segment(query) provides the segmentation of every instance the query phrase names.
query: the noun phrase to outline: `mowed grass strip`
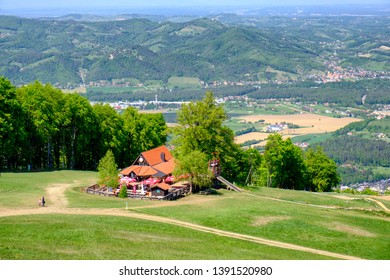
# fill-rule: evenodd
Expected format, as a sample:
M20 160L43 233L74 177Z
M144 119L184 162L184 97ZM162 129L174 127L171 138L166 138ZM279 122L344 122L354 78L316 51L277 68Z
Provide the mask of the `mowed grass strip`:
M56 215L41 215L10 217L0 218L0 233L1 237L0 252L0 259L6 260L53 260L64 259L81 260L85 259L98 260L196 260L211 260L240 259L244 260L269 259L330 259L324 256L297 251L266 246L232 238L209 234L181 227L161 223L113 216Z

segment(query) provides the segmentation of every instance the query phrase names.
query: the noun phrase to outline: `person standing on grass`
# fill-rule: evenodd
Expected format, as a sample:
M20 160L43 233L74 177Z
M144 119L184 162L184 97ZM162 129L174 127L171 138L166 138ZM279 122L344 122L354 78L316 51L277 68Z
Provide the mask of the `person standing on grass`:
M38 206L41 206L42 205L42 201L41 197L38 201Z
M46 206L45 205L45 199L43 195L42 200L42 207Z

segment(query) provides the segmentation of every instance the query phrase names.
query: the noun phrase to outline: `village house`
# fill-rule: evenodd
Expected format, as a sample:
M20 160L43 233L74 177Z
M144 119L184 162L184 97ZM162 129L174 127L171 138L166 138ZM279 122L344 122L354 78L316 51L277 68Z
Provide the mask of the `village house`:
M124 169L119 173L124 176L128 176L132 178L142 179L146 177L152 177L162 180L171 175L174 169L174 159L170 152L166 146L162 146L143 152L138 156L131 166Z
M288 129L288 125L284 124L277 124L273 125L270 125L265 128L266 130L266 132L274 133L275 132L279 132L285 129Z
M165 145L143 152L136 158L133 164L123 169L120 173L122 177L120 180L120 184L125 184L128 188L128 196L143 196L161 199L171 195L173 199L182 194L186 194L188 190L186 182L179 182L173 184L175 180L172 174L175 167L175 162L173 156Z
M127 197L141 199L173 200L190 193L191 191L190 183L185 180L188 176L180 176L181 180L176 180L172 174L175 168L175 160L166 146L159 146L159 147L143 152L136 158L133 164L120 171L117 189L106 188L101 189L98 185L94 185L87 188L85 192L107 196L118 196L121 187L125 186L127 189ZM229 189L240 192L241 190L236 186L220 176L220 171L219 160L215 159L209 162L209 168L213 171L214 177Z

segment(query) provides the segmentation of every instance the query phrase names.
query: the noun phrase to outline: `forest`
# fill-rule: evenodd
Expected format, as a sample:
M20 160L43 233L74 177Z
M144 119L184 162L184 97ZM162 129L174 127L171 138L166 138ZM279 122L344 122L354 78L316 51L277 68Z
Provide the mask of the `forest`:
M344 135L346 136L336 137L321 144L328 155L338 163L349 163L347 162L358 164L364 166L377 166L390 167L390 143L379 139L372 140L363 138L358 136L354 136Z
M131 164L134 159L141 152L165 143L167 134L167 128L162 114L139 114L134 108L129 108L120 115L108 105L98 104L91 106L88 100L76 94L65 94L49 84L44 85L38 82L17 88L8 80L0 77L0 170L31 170L64 169L95 170L101 157L110 149L113 153L119 166L123 167Z
M277 86L265 85L258 89L249 93L248 92L248 97L259 99L268 99L272 98L281 99L292 98L297 101L306 102L331 103L336 104L339 106L349 106L354 107L362 105L368 106L376 104L388 104L390 101L389 89L390 91L390 80L386 79L374 79L372 80L364 80L353 82L343 82L319 84L308 82L290 85L279 85ZM363 96L367 96L363 102L362 100Z

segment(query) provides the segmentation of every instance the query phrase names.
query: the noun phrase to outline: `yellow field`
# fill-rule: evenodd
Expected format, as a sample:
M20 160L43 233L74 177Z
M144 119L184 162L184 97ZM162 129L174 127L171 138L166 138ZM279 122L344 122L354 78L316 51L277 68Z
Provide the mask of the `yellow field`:
M281 131L280 134L282 134L284 138L291 137L291 138L298 135L312 134L332 132L345 126L352 122L360 121L360 119L354 118L336 118L324 116L313 114L301 114L297 115L262 115L244 116L239 118L247 122L255 122L260 120L264 120L265 124L275 124L283 122L295 124L300 126L303 128L293 129L289 129ZM235 139L236 143L240 144L250 140L264 140L268 137L269 133L254 132L238 136ZM264 145L263 141L260 145Z
M241 144L247 141L254 140L264 140L271 134L269 133L256 132L253 132L245 134L235 137L235 141L237 144ZM291 138L297 135L289 135L285 134L287 135L282 135L282 138L285 139L289 137Z

